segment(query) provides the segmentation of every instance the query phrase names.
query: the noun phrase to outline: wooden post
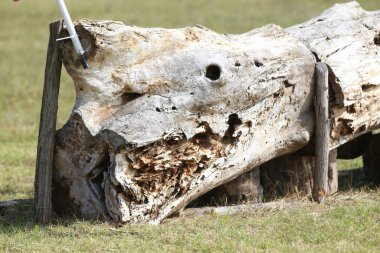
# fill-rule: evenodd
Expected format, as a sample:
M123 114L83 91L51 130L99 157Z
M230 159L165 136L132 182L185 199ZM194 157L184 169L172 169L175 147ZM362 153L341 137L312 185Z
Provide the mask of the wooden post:
M320 203L323 201L328 191L328 177L329 155L329 130L330 130L328 102L328 69L326 64L319 61L316 65L316 87L315 110L315 118L316 116L315 125L315 157L316 159L315 168L313 172L313 176L314 182L312 195L314 200Z
M45 72L44 88L43 93L40 121L37 154L35 181L35 200L37 220L38 224L46 224L50 222L52 211L51 197L52 173L53 156L54 152L55 137L58 102L58 98L60 82L62 63L59 55L58 46L56 40L61 29L62 25L62 21L58 21L50 24L50 35L47 53Z
M328 194L330 195L337 192L338 190L338 180L337 161L337 149L334 149L329 152L329 156L328 175Z

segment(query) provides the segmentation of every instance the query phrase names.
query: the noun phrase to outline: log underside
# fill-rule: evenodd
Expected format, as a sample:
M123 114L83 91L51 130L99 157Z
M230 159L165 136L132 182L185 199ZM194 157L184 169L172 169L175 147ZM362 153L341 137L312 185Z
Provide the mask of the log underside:
M77 97L73 112L66 125L57 132L53 176L53 204L56 211L74 213L82 217L110 219L117 223L159 223L165 218L182 209L190 202L203 194L276 157L295 152L311 141L315 122L312 102L314 95L314 67L317 60L327 63L330 69L330 87L334 96L330 96L330 110L332 123L330 150L379 126L380 122L380 64L378 39L380 28L380 12L364 12L356 2L335 6L318 17L301 25L285 29L271 25L239 35L221 35L200 26L177 29L145 28L126 26L119 22L81 20L76 27L89 58L90 70L83 70L69 41L61 45L62 61L74 81Z

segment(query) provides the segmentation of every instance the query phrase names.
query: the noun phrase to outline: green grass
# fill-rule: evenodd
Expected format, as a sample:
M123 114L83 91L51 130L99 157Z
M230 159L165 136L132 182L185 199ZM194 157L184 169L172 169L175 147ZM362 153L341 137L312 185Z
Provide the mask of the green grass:
M231 216L218 216L214 214L208 214L204 216L171 219L166 221L161 226L136 225L118 228L102 223L84 221L73 219L61 219L54 225L42 229L26 219L21 222L14 224L4 221L0 224L0 250L6 251L35 252L85 252L156 252L160 251L169 252L305 252L376 252L380 245L380 197L379 192L352 192L343 196L332 197L323 205L314 204L306 200L294 202L292 206L283 208L281 204L274 208L266 208ZM26 207L23 211L27 218L31 207Z
M60 224L47 228L34 227L31 212L31 206L26 206L15 220L0 218L0 251L40 251L44 252L55 251L152 251L250 251L254 250L283 251L375 251L380 247L379 214L379 192L368 193L370 197L348 202L338 202L334 205L296 207L290 210L264 211L227 217L216 217L210 216L192 219L176 219L158 227L140 226L130 226L117 230L108 225L72 220L60 220ZM54 1L38 0L14 2L10 0L1 0L0 5L0 200L32 197L37 139L49 23L60 18ZM83 18L120 20L127 24L150 27L180 27L188 25L201 24L222 33L240 33L270 23L275 23L284 27L305 21L333 4L336 1L326 0L305 1L301 0L238 0L234 1L222 0L209 1L203 0L161 0L143 1L121 0L91 0L83 1L65 0L74 19ZM62 77L59 105L58 120L59 128L65 122L72 108L75 96L70 78L64 73ZM378 0L360 1L363 7L370 10L379 9Z

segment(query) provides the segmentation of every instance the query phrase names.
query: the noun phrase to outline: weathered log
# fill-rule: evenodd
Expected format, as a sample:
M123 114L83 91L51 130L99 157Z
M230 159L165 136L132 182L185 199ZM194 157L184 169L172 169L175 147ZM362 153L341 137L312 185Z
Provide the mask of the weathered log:
M348 99L352 97L350 91L365 84L372 83L355 102L366 107L350 116L353 121L345 121L352 131L337 131L337 124L333 128L334 138L329 147L335 147L377 126L380 121L378 105L370 103L380 99L376 76L380 76L379 59L372 50L378 47L372 42L376 32L368 29L364 31L353 26L371 23L375 29L380 29L378 12L364 12L356 4L337 5L324 14L325 26L330 28L330 44L316 50L309 50L313 41L310 30L321 30L321 34L314 34L317 41L328 31L318 21L285 30L272 24L240 35L221 35L200 26L179 29L143 28L126 26L119 22L107 21L80 21L76 27L88 54L91 67L88 71L80 68L80 62L69 42L61 47L64 65L74 81L78 98L68 123L57 133L54 160L55 209L72 212L87 218L109 218L116 222L145 222L156 223L185 207L192 200L273 158L294 152L307 144L312 136L315 122L312 101L314 94L314 67L316 61L312 51L327 63L336 79L332 84L339 92L330 100L336 123L341 125ZM337 51L338 59L324 54L341 47L341 51L350 50L346 58ZM352 66L344 67L353 58L359 62L367 62L352 73ZM353 40L363 46L365 50L344 44ZM350 10L342 20L341 8ZM352 76L351 81L344 78L348 74ZM360 18L355 14L360 11Z
M62 63L59 54L60 52L56 40L57 39L62 27L62 20L54 23L50 24L50 35L47 53L45 72L45 78L41 110L39 131L36 163L35 184L35 196L36 214L38 223L43 224L49 223L52 215L52 172L55 141L56 121L57 117L58 101Z

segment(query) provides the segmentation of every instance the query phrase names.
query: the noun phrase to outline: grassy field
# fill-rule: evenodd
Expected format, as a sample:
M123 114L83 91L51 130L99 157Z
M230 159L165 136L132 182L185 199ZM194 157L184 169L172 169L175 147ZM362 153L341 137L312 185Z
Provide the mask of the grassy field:
M275 210L261 210L256 212L233 216L191 218L175 219L159 227L133 226L117 229L107 225L80 221L73 219L59 220L57 225L47 228L38 228L33 225L30 205L24 206L16 220L0 216L0 251L64 251L172 251L239 251L246 252L254 250L273 251L353 251L374 252L380 248L380 215L379 192L364 191L357 198L345 197L334 199L322 206L310 204L297 204L293 209ZM44 68L48 35L48 24L60 18L54 1L38 0L25 0L15 3L10 0L1 0L0 6L0 200L31 198L33 193L34 170ZM332 5L336 1L326 0L307 1L303 0L238 0L234 1L178 0L135 1L129 0L93 0L83 1L65 0L74 19L84 18L120 20L127 24L150 27L179 27L188 25L201 24L222 33L240 33L270 23L275 23L284 27L304 21ZM59 105L58 127L64 123L70 113L75 96L70 78L64 73L62 77ZM380 9L379 0L364 0L360 2L364 8L369 10ZM346 196L356 196L353 192ZM346 166L356 167L352 163Z

